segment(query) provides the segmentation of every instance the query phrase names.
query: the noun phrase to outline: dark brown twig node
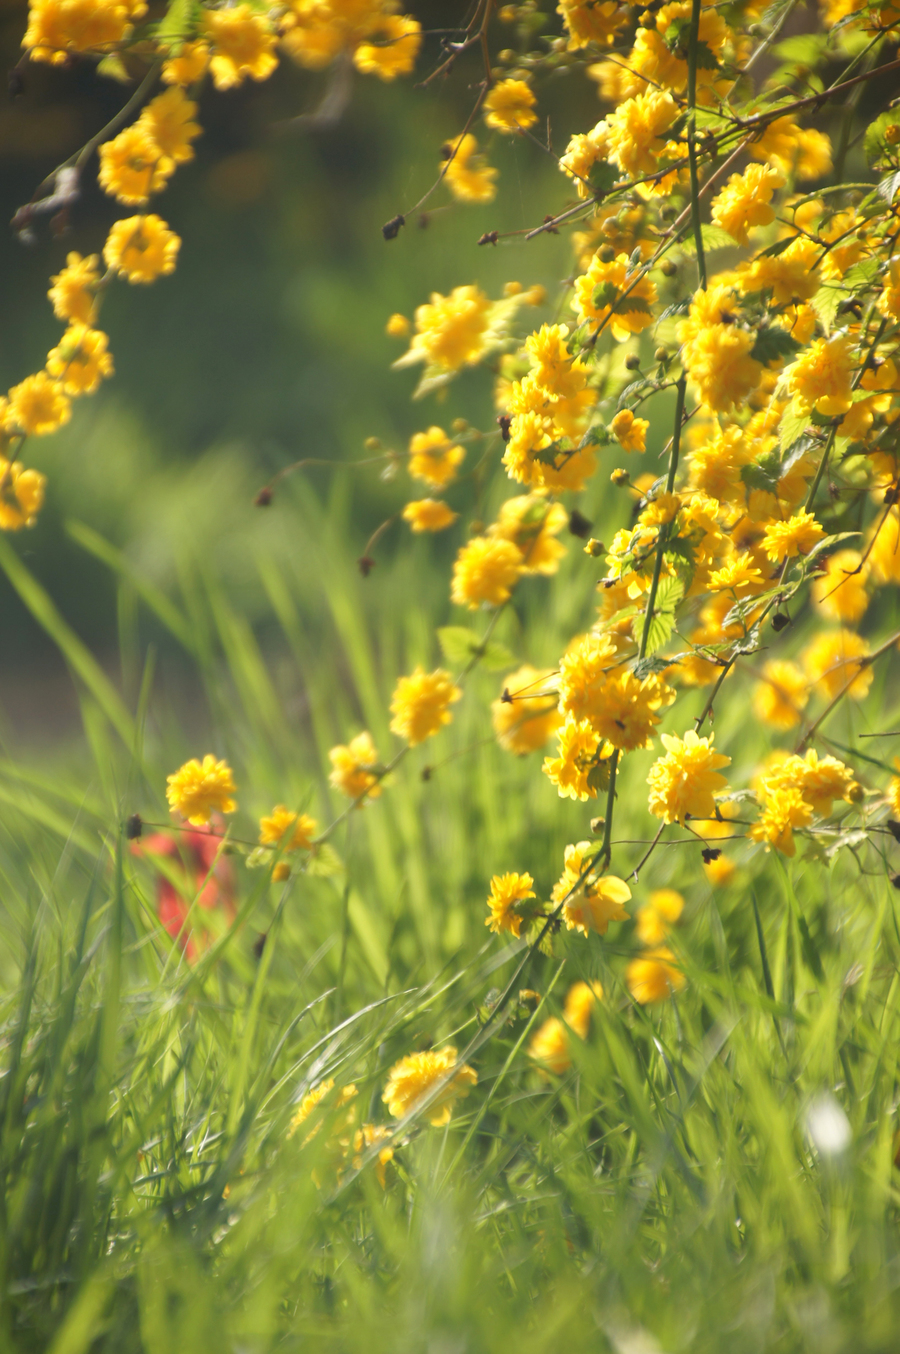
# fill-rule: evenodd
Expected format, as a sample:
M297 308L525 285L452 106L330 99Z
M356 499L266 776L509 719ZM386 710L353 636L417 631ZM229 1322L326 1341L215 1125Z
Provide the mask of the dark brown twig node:
M395 239L398 235L401 229L405 224L405 218L402 214L398 214L382 226L382 233L385 240L387 241Z

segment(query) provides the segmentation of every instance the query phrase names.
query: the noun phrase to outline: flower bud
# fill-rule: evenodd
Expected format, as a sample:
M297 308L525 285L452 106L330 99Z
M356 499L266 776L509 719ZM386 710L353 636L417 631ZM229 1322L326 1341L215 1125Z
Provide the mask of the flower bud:
M613 471L610 476L611 483L616 487L624 487L628 485L630 481L630 476L628 471L622 468L618 468Z
M584 548L584 552L592 557L597 558L604 554L606 549L603 543L595 538L590 538L587 542Z
M660 265L660 268L665 277L674 277L678 271L677 266L671 259L664 259Z
M846 793L846 797L847 801L853 804L858 804L862 802L865 796L865 791L863 786L857 781L853 781L849 786Z
M624 364L627 370L634 371L640 368L641 363L639 355L635 353L630 353L626 358Z

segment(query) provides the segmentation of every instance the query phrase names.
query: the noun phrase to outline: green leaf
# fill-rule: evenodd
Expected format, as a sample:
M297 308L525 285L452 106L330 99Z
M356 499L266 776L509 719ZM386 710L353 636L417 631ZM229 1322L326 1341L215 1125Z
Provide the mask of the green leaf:
M647 301L643 298L632 293L624 297L612 307L614 313L626 314L637 313L652 315L652 311Z
M685 590L684 583L680 577L670 575L661 578L658 586L655 605L657 610L674 610L683 598Z
M306 870L308 876L322 878L329 878L343 873L346 867L342 859L337 852L329 843L325 842L311 850Z
M634 676L642 681L652 674L663 673L676 664L679 656L664 658L656 656L649 656L635 662L632 669Z
M692 297L688 295L669 305L663 309L658 318L658 323L673 317L686 316L689 312L692 301Z
M176 43L190 37L194 26L193 22L195 7L194 0L170 0L166 14L157 28L157 37L162 40Z
M845 295L845 290L840 284L825 284L820 287L811 299L810 303L827 334L830 329L836 316L839 307Z
M463 666L470 660L479 647L481 638L473 631L465 627L450 626L438 628L437 633L438 640L442 653L449 663L455 666Z
M794 413L789 406L782 417L779 429L780 446L784 449L793 446L805 433L809 420L805 414Z
M701 233L704 251L709 253L728 248L734 249L738 247L735 239L726 231L720 227L709 223L701 225ZM686 236L682 243L682 247L685 253L692 255L696 253L696 243L693 236Z
M828 47L828 35L824 33L819 34L804 34L791 37L777 44L773 49L773 54L779 59L785 62L798 63L808 67L816 66Z
M507 646L495 641L490 641L484 645L479 658L481 664L487 671L498 671L512 667L517 663L516 657Z
M775 360L783 361L800 351L802 346L789 332L777 326L766 326L757 331L755 342L750 357L766 365Z
M655 610L650 620L645 651L646 656L651 655L668 642L673 632L675 619L674 611L662 610Z
M595 196L600 197L610 192L620 177L620 172L617 167L606 161L596 161L587 177L588 185Z
M122 84L128 84L133 83L132 77L128 72L120 57L114 53L104 57L97 65L96 70L99 75L112 79Z
M888 127L900 125L900 113L895 109L889 109L882 113L870 123L866 131L864 141L864 149L866 160L870 167L874 167L891 154L892 148L888 146L885 136Z
M774 494L782 473L781 460L775 451L771 451L763 454L754 462L740 468L740 479L750 490L758 490Z
M606 280L595 287L592 293L591 302L596 309L600 309L611 305L619 295L619 290L613 282Z

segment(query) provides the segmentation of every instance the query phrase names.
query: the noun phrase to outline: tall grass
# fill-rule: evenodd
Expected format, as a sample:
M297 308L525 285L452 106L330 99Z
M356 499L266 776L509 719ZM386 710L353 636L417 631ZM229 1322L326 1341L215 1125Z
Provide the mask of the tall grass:
M124 839L128 814L164 822L164 776L186 757L212 749L232 760L241 792L233 836L253 841L256 817L279 799L328 820L342 809L324 779L328 747L364 726L388 754L387 705L395 672L435 659L431 637L447 613L416 552L402 552L363 581L348 547L347 502L323 505L298 481L289 520L296 551L260 547L255 564L271 613L259 634L201 559L182 560L179 589L165 595L94 531L72 522L71 537L113 571L118 590L125 696L67 626L17 554L0 542L0 565L65 657L81 694L85 751L58 769L0 762L0 922L3 928L3 1076L0 1082L0 1343L13 1352L256 1350L546 1351L894 1351L900 1317L896 1166L900 989L896 892L847 849L782 862L746 847L735 885L714 893L699 877L693 846L659 848L634 891L669 883L687 895L687 919L673 943L689 983L677 1000L642 1009L629 998L622 971L637 947L629 924L589 943L556 935L549 954L501 944L484 929L486 881L498 869L531 869L546 897L566 842L589 830L528 762L507 758L491 740L487 708L503 679L476 671L450 732L397 767L381 799L348 816L324 865L279 884L235 855L238 913L233 924L210 917L211 945L191 964L158 923L154 871ZM390 1064L413 1048L475 1041L478 1084L444 1130L415 1119L403 1127L382 1189L371 1153L358 1152L332 1095L292 1134L297 1103L323 1079L353 1085L366 1122L387 1122L380 1096ZM549 663L594 604L573 564L566 564L501 635L522 658ZM541 1077L527 1057L528 1038L576 978L600 979L606 996L565 1077ZM147 639L149 621L194 673L202 716L183 729L162 696ZM635 754L618 806L619 872L639 861L651 822L634 790L647 770ZM737 765L755 760L757 732L733 714L727 740ZM491 1000L525 960L517 983L542 995L492 1015ZM883 691L882 716L890 722L897 697Z

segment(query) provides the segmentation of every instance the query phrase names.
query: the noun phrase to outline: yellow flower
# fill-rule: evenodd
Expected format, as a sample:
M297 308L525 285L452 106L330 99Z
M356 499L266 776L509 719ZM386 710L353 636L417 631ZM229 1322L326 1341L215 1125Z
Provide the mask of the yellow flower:
M402 510L402 518L410 523L413 533L436 532L444 530L456 521L459 514L451 510L445 502L431 498L421 500L409 501Z
M566 847L564 855L564 871L551 893L553 903L563 903L561 916L569 930L574 929L587 936L592 930L605 936L610 921L626 920L629 916L622 905L631 898L631 891L627 884L616 876L599 876L587 872L593 852L590 842L585 841Z
M9 390L9 405L3 422L6 429L28 435L45 435L55 431L69 421L71 414L71 404L64 392L62 384L42 371L27 378Z
M853 363L853 350L847 335L839 334L831 338L815 340L784 372L784 378L788 389L794 397L793 406L796 413L808 414L814 409L821 415L829 417L845 413L850 409L852 402L851 378Z
M485 294L472 284L453 288L449 296L432 292L430 303L419 306L415 313L416 330L409 351L399 362L424 360L429 364L447 371L454 371L463 366L476 364L483 354L488 320L487 313L491 303Z
M590 632L573 640L560 662L560 670L557 684L560 698L560 709L563 714L590 720L599 709L608 674L619 662L616 645L610 635Z
M648 952L644 955L630 961L626 968L626 983L633 998L642 1005L663 1000L684 988L686 981L684 974L675 966L673 952L663 947Z
M163 154L176 163L184 163L195 157L191 142L201 134L201 126L192 120L198 110L197 104L186 97L180 88L174 87L167 90L149 102L142 112L137 125L145 130Z
M459 550L454 566L451 593L453 603L474 609L483 604L497 607L507 601L522 571L522 553L515 544L502 538L475 537Z
M483 155L477 153L477 140L471 133L465 133L445 143L444 158L447 165L444 179L456 200L478 203L486 203L492 201L496 195L496 179L498 171L488 163Z
M537 122L537 114L533 111L536 101L535 96L526 82L518 79L505 79L500 81L492 88L484 102L485 122L489 127L505 132L514 132L520 128L526 129Z
M20 462L10 462L0 455L0 530L13 531L34 525L44 500L46 477L33 469L24 469Z
M824 571L815 577L811 589L813 600L819 610L830 620L853 623L861 619L868 606L869 596L866 589L867 568L860 551L844 548L827 557Z
M405 75L413 70L422 43L422 29L418 21L410 16L400 16L387 13L379 16L369 34L369 40L356 47L353 56L354 66L363 73L373 74L385 82L393 81L398 75Z
M240 85L248 77L258 81L266 80L277 67L277 58L274 53L275 39L266 19L252 10L249 4L244 3L228 8L216 10L203 9L202 30L214 48L210 66L216 88L224 90Z
M895 505L879 522L869 543L870 548L869 561L874 576L881 582L886 583L891 582L900 583L900 511Z
M720 323L702 328L684 348L684 360L702 402L714 411L725 412L744 404L748 396L758 385L763 371L762 365L750 355L755 342L753 334L733 325Z
M805 510L801 510L785 521L773 520L766 525L762 543L762 547L767 557L776 564L799 555L806 555L825 535L824 530L816 520L814 514Z
M175 167L173 161L165 156L146 128L139 123L127 128L117 136L99 147L100 168L98 180L105 192L126 204L140 205L147 202L151 194L158 192L164 188Z
M878 311L887 318L900 319L900 255L894 255L889 262L888 274L885 279L883 290L876 303Z
M532 888L534 881L529 872L509 873L493 876L490 885L490 896L487 900L491 915L484 921L493 933L508 932L515 937L519 937L523 923L526 919L518 909L518 904L536 896Z
M658 709L674 698L674 692L655 674L641 681L628 669L609 676L603 686L596 705L588 716L593 727L608 743L622 751L630 751L651 746L654 730L659 723Z
M604 756L610 756L611 749L604 750L601 745L602 740L587 720L580 720L569 714L558 730L558 757L544 759L542 770L556 787L560 796L583 801L596 796L598 787L605 779L606 769L602 764Z
M504 692L509 694L509 699L497 699L491 706L493 727L501 747L510 752L523 755L541 748L558 728L561 720L555 690L548 691L548 683L553 675L548 671L540 671L528 665L524 665L508 677L504 685Z
M646 451L646 434L649 427L649 421L641 418L636 418L630 409L623 409L616 414L609 425L609 429L613 436L624 450L642 452Z
M650 786L649 811L666 823L679 822L683 827L686 817L709 818L714 816L714 794L726 787L725 778L719 774L719 769L730 764L731 758L714 751L712 746L714 735L700 738L693 730L688 730L682 739L666 734L660 735L667 753L653 764L647 779Z
M528 575L540 574L550 576L557 572L560 560L565 556L565 547L555 538L568 523L568 514L560 503L548 503L543 495L532 494L509 498L502 504L498 520L487 529L489 537L511 541L521 553L520 573Z
M751 827L748 834L752 840L766 844L767 851L773 847L782 854L792 857L796 851L796 844L793 837L793 829L807 826L812 819L812 810L799 789L786 787L774 789L768 797L762 814L758 822Z
M713 222L726 231L741 245L748 244L748 230L768 225L775 219L774 209L769 205L774 192L784 186L785 178L780 172L759 164L750 164L743 174L732 175L712 203L711 214Z
M174 272L181 240L157 214L135 216L118 221L111 227L103 252L107 266L122 273L131 284L149 284L159 276Z
M762 680L756 687L753 696L753 712L759 720L780 731L785 731L799 724L802 710L809 700L809 682L800 668L793 661L773 660L763 665Z
M461 698L462 692L454 683L447 672L440 669L428 674L419 665L410 676L401 677L396 684L390 708L393 718L390 725L391 731L403 738L412 746L416 746L452 720L449 705Z
M369 798L377 798L382 792L381 778L378 773L378 753L370 733L366 730L353 738L348 745L337 745L328 752L332 768L328 782L349 798L355 800L365 795Z
M635 178L653 174L657 168L656 156L664 147L663 135L671 126L678 115L678 106L668 91L651 89L646 92L626 100L606 119L611 159L626 173Z
M31 59L58 65L69 63L71 52L109 52L126 40L132 30L132 21L146 13L146 4L129 0L60 0L31 0L29 7L29 24L21 45L28 50Z
M196 827L208 824L213 812L233 813L237 806L232 796L236 790L231 769L224 760L217 760L212 754L206 754L201 762L196 759L191 759L175 772L167 777L167 800L172 810L180 814Z
M48 293L56 317L63 320L73 320L87 325L93 322L96 312L96 289L100 279L98 270L99 258L96 254L84 258L74 250L67 255L66 266L59 273L51 278L52 286Z
M385 327L385 332L389 337L401 338L406 336L409 332L411 325L409 319L405 316L399 313L394 313L389 318Z
M533 401L543 403L542 396L558 401L574 399L583 392L592 373L588 366L569 352L567 341L569 331L566 325L544 325L526 339L524 348L534 365L525 383L520 383L511 391L510 412L518 412Z
M710 573L708 581L709 590L713 592L726 590L741 599L764 590L766 583L749 550L731 556L721 568Z
M426 431L414 434L409 445L410 459L408 469L411 476L437 488L443 488L456 478L456 472L465 457L465 448L457 444L452 444L441 427L434 425Z
M575 293L572 304L580 318L598 326L608 322L616 338L622 340L630 334L639 333L655 322L651 309L657 298L656 286L649 276L640 276L638 269L632 266L628 255L621 253L609 262L603 262L598 254L593 258L586 272L575 279Z
M446 1083L429 1105L425 1112L431 1126L441 1127L449 1122L455 1101L468 1095L469 1088L477 1083L477 1075L471 1067L459 1064L457 1050L451 1045L442 1049L410 1054L400 1060L390 1071L382 1099L393 1117L402 1118L415 1111L418 1104L426 1098L443 1079L447 1078Z
M359 1170L363 1163L363 1152L391 1137L391 1130L386 1127L364 1123L354 1136L353 1147L356 1154L352 1160L353 1169ZM394 1159L394 1148L388 1144L379 1151L376 1166L376 1175L382 1189L386 1189L386 1167Z
M315 819L306 814L298 814L287 809L284 805L279 804L274 807L271 814L260 819L260 828L259 841L260 845L283 845L284 850L310 849L318 830L318 825Z
M636 932L643 945L653 946L661 943L671 927L680 917L684 907L684 900L681 894L671 889L660 889L650 893L647 904L640 908L636 915Z
M579 198L586 200L591 194L589 178L592 169L598 160L604 159L608 152L608 142L606 122L602 120L588 133L576 133L570 138L565 153L559 158L559 168L573 179Z
M561 0L556 11L562 15L569 34L568 45L569 50L577 50L593 42L607 46L612 45L616 34L628 21L628 10L613 0Z
M209 63L209 45L201 40L183 43L176 56L171 57L164 62L162 73L163 82L170 85L185 86L191 85L200 80L205 73Z
M51 376L59 379L67 395L75 396L96 391L102 379L111 376L114 370L112 357L107 350L109 337L101 331L92 329L81 323L72 323L60 342L47 356L46 369Z
M778 255L761 255L739 269L737 280L744 294L771 290L774 303L784 306L811 298L822 284L815 266L821 256L821 248L805 236L800 236Z

